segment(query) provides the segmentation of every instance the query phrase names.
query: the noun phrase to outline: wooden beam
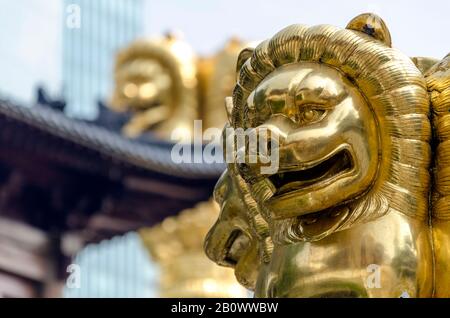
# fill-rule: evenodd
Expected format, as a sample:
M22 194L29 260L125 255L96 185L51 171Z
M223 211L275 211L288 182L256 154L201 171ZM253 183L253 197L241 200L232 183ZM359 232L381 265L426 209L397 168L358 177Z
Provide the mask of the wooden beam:
M28 281L20 278L11 276L0 272L0 298L34 298L39 296L35 285Z

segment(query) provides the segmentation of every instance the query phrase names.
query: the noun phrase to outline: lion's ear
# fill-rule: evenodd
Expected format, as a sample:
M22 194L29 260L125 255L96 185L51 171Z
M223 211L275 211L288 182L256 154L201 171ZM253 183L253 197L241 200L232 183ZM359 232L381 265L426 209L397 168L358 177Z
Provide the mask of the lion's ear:
M225 109L227 114L228 122L230 123L232 122L232 118L233 102L233 98L231 97L226 97L225 100Z
M349 29L362 32L384 43L390 47L392 46L391 37L390 33L384 21L378 16L374 14L370 13L365 13L357 16L351 20L348 24L346 28Z
M239 73L241 68L248 59L252 56L254 49L249 47L242 50L239 55L237 61L236 72L238 76Z

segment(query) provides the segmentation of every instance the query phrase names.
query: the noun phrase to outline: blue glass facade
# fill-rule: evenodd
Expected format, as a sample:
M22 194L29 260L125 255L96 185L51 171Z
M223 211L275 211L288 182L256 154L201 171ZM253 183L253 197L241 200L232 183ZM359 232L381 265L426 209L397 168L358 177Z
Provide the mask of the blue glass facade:
M148 254L144 247L138 234L133 231L121 237L116 237L110 240L101 242L100 244L92 244L83 249L73 260L73 264L77 265L79 272L77 278L79 280L78 285L64 287L64 297L69 298L128 298L138 297L145 298L158 296L159 278L159 269L155 263L151 262Z
M87 118L94 118L97 114L97 104L98 100L107 101L112 89L114 60L117 50L124 46L143 33L143 0L64 0L64 6L65 10L63 28L63 85L64 95L68 103L67 110L68 114L76 117ZM76 4L80 10L80 28L69 27L67 21L73 13L69 8L73 8Z

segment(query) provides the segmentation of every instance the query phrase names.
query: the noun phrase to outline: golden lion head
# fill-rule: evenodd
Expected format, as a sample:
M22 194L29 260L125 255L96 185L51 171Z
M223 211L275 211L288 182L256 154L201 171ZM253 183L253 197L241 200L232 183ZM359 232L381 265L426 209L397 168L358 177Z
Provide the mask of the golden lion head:
M135 117L124 127L124 133L130 137L136 137L151 130L156 132L161 137L169 138L174 129L180 128L189 133L193 120L198 116L197 85L197 72L196 59L190 47L182 41L171 35L160 39L138 40L118 53L115 68L115 86L113 96L110 105L116 111L131 111Z
M424 76L416 67L410 58L390 46L390 35L382 20L374 16L361 15L350 22L346 29L325 25L309 27L301 25L289 26L251 51L246 50L242 53L238 81L233 93L232 126L236 128L266 128L279 137L279 171L272 175L261 175L260 164L247 163L238 165L239 172L252 188L252 193L270 226L273 240L279 243L289 243L307 240L314 241L358 223L370 221L394 211L416 219L426 219L428 212L430 149L431 129L429 119L429 100Z
M233 165L229 165L229 170L222 175L217 184L214 193L214 199L219 204L221 212L216 222L207 235L205 241L204 249L208 257L219 265L234 268L237 281L250 290L254 290L259 272L263 263L267 263L270 259L272 244L269 234L268 224L262 219L255 201L250 195L248 187L240 176L236 172Z

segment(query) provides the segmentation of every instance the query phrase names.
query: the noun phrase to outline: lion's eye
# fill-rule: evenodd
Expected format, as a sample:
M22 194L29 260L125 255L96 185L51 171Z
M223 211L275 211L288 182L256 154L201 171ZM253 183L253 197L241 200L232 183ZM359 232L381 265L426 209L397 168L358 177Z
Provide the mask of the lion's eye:
M298 114L298 118L301 123L311 123L316 122L322 119L325 115L326 111L322 109L314 109L308 108L303 110Z

